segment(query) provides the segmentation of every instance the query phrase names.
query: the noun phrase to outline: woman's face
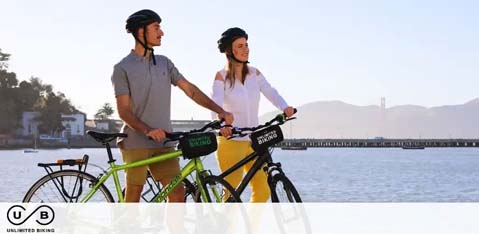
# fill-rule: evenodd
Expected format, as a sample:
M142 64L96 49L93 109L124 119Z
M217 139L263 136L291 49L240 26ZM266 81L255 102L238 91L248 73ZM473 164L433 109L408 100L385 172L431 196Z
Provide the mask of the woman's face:
M232 46L233 56L234 54L235 58L243 62L244 62L248 61L249 57L249 49L248 44L246 38L242 37L243 38L239 38L234 41L233 40Z

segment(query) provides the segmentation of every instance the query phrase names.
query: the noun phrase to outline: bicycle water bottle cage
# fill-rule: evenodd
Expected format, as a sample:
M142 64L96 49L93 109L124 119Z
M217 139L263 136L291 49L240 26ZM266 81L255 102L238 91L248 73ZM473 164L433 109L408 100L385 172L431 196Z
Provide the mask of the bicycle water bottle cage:
M189 134L179 139L179 143L178 148L182 150L183 155L185 159L192 159L198 157L205 156L216 151L217 147L216 135L212 132L208 132L204 133L195 133Z
M264 152L268 150L268 148L273 146L278 143L279 143L284 140L281 128L277 125L274 125L258 131L256 131L250 134L251 144L252 148L257 152Z

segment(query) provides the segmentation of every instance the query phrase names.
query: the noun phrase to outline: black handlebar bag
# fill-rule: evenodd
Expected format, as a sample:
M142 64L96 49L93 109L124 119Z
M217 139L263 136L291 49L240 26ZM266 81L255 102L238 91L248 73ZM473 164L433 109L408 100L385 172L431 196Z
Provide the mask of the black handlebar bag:
M273 147L274 145L283 141L283 134L281 129L278 125L274 125L258 131L254 132L250 134L251 144L252 148L257 152L263 152L267 151L269 147Z
M198 157L205 156L216 151L217 149L217 144L216 135L212 132L205 133L197 133L189 134L179 139L179 147L182 151L184 158L188 159L192 159Z

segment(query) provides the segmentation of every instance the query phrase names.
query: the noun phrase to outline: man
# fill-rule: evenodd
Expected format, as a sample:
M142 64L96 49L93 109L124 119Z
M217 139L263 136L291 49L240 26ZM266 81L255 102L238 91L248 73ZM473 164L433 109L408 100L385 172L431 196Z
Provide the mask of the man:
M127 32L132 34L135 40L135 48L127 56L114 66L113 74L111 78L117 102L117 107L120 118L125 122L121 131L128 134L127 138L119 139L118 143L122 153L123 161L127 163L147 158L153 155L169 152L174 149L170 146L164 146L165 132L172 131L170 118L171 96L171 85L178 86L184 93L198 104L218 114L218 118L225 120L225 124L230 124L234 121L232 114L226 112L193 84L186 80L167 56L154 55L153 47L161 45L161 39L164 34L160 27L161 19L158 14L150 10L141 10L131 15L127 20L126 25ZM138 202L146 179L148 167L144 166L126 170L126 183L125 202ZM178 158L150 165L149 170L155 179L166 185L180 170ZM168 202L184 202L184 188L180 186L168 196Z

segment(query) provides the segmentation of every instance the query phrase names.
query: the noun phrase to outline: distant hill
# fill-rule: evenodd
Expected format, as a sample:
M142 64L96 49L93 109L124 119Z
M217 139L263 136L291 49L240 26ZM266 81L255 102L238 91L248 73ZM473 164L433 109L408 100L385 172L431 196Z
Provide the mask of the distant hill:
M292 132L293 138L372 138L376 137L395 138L479 138L479 98L466 103L462 105L453 105L428 108L414 105L407 105L395 106L383 109L379 106L357 106L338 101L321 101L307 104L297 107L298 111L296 120L291 121L291 126L286 123L283 127L284 135L289 138ZM279 112L270 112L260 117L260 121L266 121Z

